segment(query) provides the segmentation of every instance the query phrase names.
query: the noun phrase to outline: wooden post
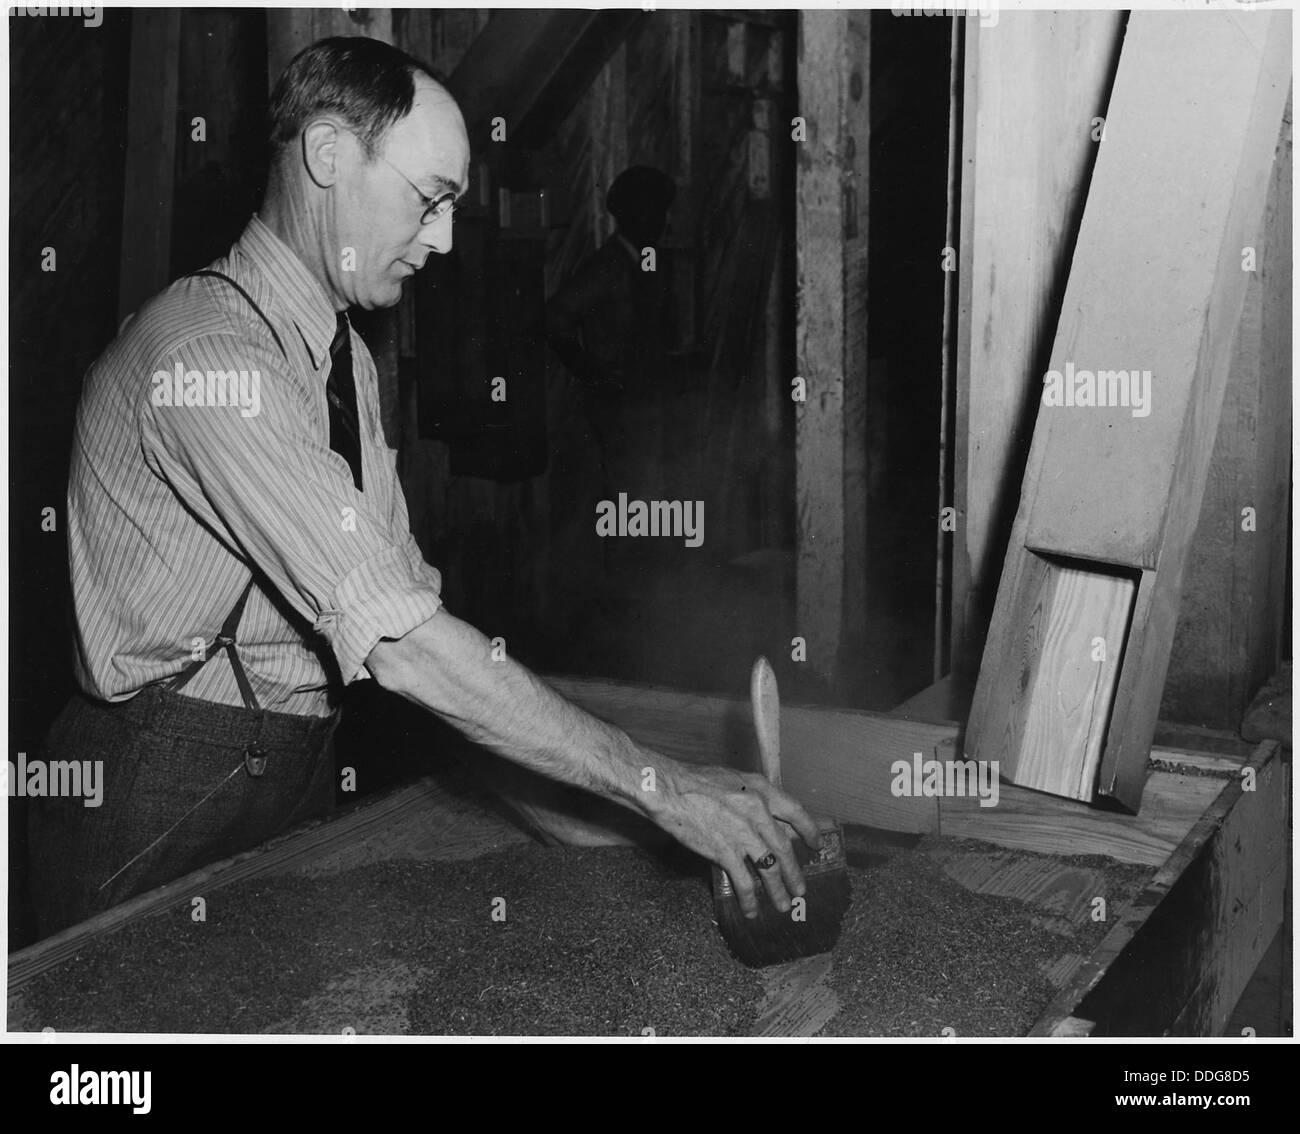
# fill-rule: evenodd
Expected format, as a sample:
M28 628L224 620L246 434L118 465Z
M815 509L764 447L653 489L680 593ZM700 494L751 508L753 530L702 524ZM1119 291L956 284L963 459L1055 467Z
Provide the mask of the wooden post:
M1098 120L1105 115L1124 24L1120 11L1002 12L996 26L985 27L973 16L964 20L965 66L953 460L955 521L951 615L951 664L957 698L970 698L1013 516L1039 395L1093 163L1100 146Z
M1290 78L1290 14L1263 10L1196 16L1139 12L1130 17L1100 152L1086 203L1017 514L968 726L966 752L975 759L999 761L1002 774L1013 782L1091 800L1094 791L1078 770L1092 748L1070 738L1104 734L1098 790L1133 810L1138 806L1170 654L1188 549L1198 517L1233 345L1247 287L1241 252L1257 236ZM1087 670L1058 664L1083 652L1101 667L1120 652L1118 671L1096 669L1096 680L1114 687L1089 694L1090 719L1083 725L1058 712L1044 729L1036 697L1080 704ZM1045 589L1044 576L1065 567L1089 574L1088 599L1060 621L1056 605L1079 593L1076 587ZM1114 632L1116 603L1129 605L1126 635ZM1049 381L1073 396L1064 405L1049 399ZM1094 376L1092 405L1072 395L1090 388L1083 374ZM1051 628L1063 627L1071 641L1054 646ZM1064 699L1053 675L1070 682ZM1117 593L1136 582L1131 601Z
M130 87L128 101L128 124L118 316L120 322L169 282L175 168L181 9L137 9L132 12Z
M842 679L841 660L865 632L866 504L865 410L867 371L867 329L866 324L869 115L870 12L809 10L799 13L798 113L807 134L793 141L796 160L796 233L798 296L796 347L798 374L806 387L806 401L795 401L797 534L796 634L806 641L808 666L816 677L830 684Z

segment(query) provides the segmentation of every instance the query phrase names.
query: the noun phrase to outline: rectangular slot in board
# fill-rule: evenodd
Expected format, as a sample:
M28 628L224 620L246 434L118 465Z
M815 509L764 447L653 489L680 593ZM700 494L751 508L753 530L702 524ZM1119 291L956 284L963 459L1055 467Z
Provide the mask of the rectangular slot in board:
M1025 628L1009 656L991 660L1001 671L989 710L990 718L970 758L998 761L1001 778L1021 786L1087 802L1093 798L1140 573L1115 566L1026 551L1013 624Z

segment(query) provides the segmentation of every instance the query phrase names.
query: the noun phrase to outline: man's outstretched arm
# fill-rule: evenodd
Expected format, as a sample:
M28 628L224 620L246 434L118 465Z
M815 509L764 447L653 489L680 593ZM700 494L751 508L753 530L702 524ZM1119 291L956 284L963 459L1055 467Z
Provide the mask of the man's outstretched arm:
M817 826L798 803L759 776L718 767L689 766L641 746L616 727L600 721L563 698L523 666L509 659L493 660L489 640L470 625L443 609L398 640L382 640L367 657L367 668L381 685L430 710L484 747L552 779L582 788L643 814L689 848L718 864L730 875L743 909L751 916L757 908L751 877L742 860L747 856L756 861L772 851L780 868L761 872L768 892L777 908L788 909L790 896L804 893L803 878L778 819L789 822L813 847L819 842ZM654 791L642 790L645 768L654 769Z

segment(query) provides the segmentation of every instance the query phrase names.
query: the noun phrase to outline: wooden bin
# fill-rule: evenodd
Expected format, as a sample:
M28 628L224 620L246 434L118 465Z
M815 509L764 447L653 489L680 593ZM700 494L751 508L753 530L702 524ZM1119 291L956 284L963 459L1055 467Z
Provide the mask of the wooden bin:
M997 807L981 807L975 798L898 797L889 790L896 760L955 758L958 725L836 709L785 707L782 717L785 786L812 808L849 822L906 833L936 833L1049 856L1104 855L1154 871L1139 896L1123 909L1105 937L1086 959L1061 957L1055 981L1059 991L1029 1033L1036 1036L1219 1034L1283 919L1289 824L1289 768L1276 741L1219 752L1156 748L1139 814L1120 814L1002 783ZM11 956L9 962L10 1018L28 983L103 934L239 880L274 874L325 858L467 857L528 836L427 779L366 800L339 814L163 886ZM682 760L751 766L752 728L747 701L582 679L553 679L553 684L590 711L625 728L636 739ZM829 965L815 959L768 975L769 999L754 1026L755 1035L812 1034L826 1023L835 1001L823 983ZM1050 858L1036 861L1045 882L1055 869Z

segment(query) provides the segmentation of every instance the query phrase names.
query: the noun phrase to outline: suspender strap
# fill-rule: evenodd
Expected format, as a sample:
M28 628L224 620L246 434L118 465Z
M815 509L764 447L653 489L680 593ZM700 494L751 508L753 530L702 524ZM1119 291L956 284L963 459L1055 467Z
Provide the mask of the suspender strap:
M251 579L228 614L211 647L205 650L204 657L190 662L167 686L171 691L177 692L184 687L203 666L216 650L225 649L228 654L231 666L242 698L247 708L256 710L260 707L236 649L236 632L245 606L254 584Z
M249 582L228 614L211 648L206 650L203 658L192 661L167 684L173 693L184 687L203 666L216 650L225 649L242 699L247 708L256 710L260 707L236 649L236 632L248 599L254 585L254 579L250 578ZM210 277L223 280L240 293L267 326L282 354L288 359L288 353L280 336L266 314L243 287L226 274L209 269L189 273L191 277Z
M224 280L239 292L264 322L274 338L282 354L288 359L288 353L281 338L266 314L243 287L226 274L210 269L204 269L191 273L189 277L210 277Z

